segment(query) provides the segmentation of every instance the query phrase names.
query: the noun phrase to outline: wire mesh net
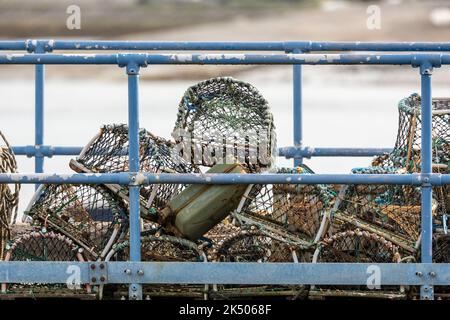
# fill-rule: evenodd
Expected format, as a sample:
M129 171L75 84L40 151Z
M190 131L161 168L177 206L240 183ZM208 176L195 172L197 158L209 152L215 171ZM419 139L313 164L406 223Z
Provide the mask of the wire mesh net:
M33 231L22 235L11 242L6 247L6 252L5 261L84 261L84 258L76 244L66 236L52 231L45 233ZM43 298L50 297L59 297L70 296L89 293L90 289L75 282L69 285L63 284L33 283L34 284L1 284L2 293L9 296L24 297L39 297Z
M86 258L93 260L104 257L114 243L121 240L127 230L127 220L124 209L108 190L100 186L95 185L41 185L37 191L33 200L25 214L32 216L34 224L62 233L78 244L84 250Z
M450 263L450 234L434 234L433 243L433 263ZM447 286L434 286L434 292L438 299L450 299L450 288Z
M204 241L204 244L209 248L216 248L220 242L227 238L231 234L238 232L240 228L234 225L229 216L222 221L206 233L199 241ZM208 260L212 260L213 258L211 255L211 249L208 252Z
M282 238L254 228L242 229L229 234L216 245L213 249L211 255L214 261L221 262L257 262L261 263L278 262L306 262L308 259L304 252L297 247L295 243L292 243ZM285 286L263 285L259 286L251 285L224 285L222 286L214 286L214 290L213 295L220 298L228 298L250 296L280 296L294 298L304 297L307 291L307 287L303 286Z
M323 217L333 202L336 193L330 188L324 185L277 184L266 184L264 185L253 185L248 188L237 211L238 215L238 220L246 220L245 223L255 224L261 228L265 228L284 236L289 233L296 235L303 239L306 245L312 244L320 228ZM308 174L313 173L311 169L303 165L295 168L282 168L277 170L277 174Z
M206 262L206 255L200 246L188 240L166 235L145 235L141 237L141 261L166 262ZM203 298L206 293L205 286L199 285L173 284L156 284L154 285L143 285L143 295L149 297L170 297L170 296ZM108 256L107 261L111 258L121 261L128 260L129 254L129 240L116 245ZM114 295L127 296L127 286L120 286L115 288L111 285L104 291L111 291L104 295Z
M421 192L420 187L401 185L347 185L342 187L337 197L333 213L333 218L346 222L342 225L347 229L349 224L358 227L368 230L386 238L403 248L407 248L411 252L415 251L416 247L416 243L420 236L421 206ZM357 168L351 171L355 174L379 174L400 173L393 168L369 167L367 168ZM433 213L437 207L433 205Z
M173 135L179 146L180 152L185 158L198 165L211 166L218 163L231 162L237 161L246 166L251 171L258 171L271 165L275 154L274 149L276 145L273 118L267 102L257 90L250 84L230 78L213 78L199 83L189 88L185 93L179 105L177 118Z
M7 242L10 238L10 229L12 222L16 219L19 198L20 184L11 185L5 184L0 184L0 258L0 262L4 257L4 249ZM0 173L13 173L17 172L17 165L15 157L8 142L0 130Z
M126 125L106 125L101 128L99 133L87 144L76 160L72 160L70 164L72 169L78 172L107 172L111 173L124 172L129 171L129 162L128 153L129 149L128 128ZM156 136L141 128L139 134L139 149L140 171L152 173L187 173L198 172L197 168L186 161L176 153L172 142ZM154 220L158 211L167 205L168 201L184 189L186 185L174 184L153 184L141 188L141 213L143 218ZM128 188L117 185L105 185L112 191L128 203Z
M450 235L446 234L438 234L434 236L433 247L433 262L440 263L450 263Z
M412 95L400 101L398 106L399 114L399 126L395 146L392 152L386 155L375 158L372 164L378 166L400 168L408 173L420 172L421 161L420 157L421 139L421 98L417 93ZM450 161L450 98L436 98L432 100L432 164L433 172L440 173L448 173ZM450 207L448 199L449 190L447 185L433 187L434 198L437 204L435 212L440 221L447 220L447 212Z
M334 210L335 217L344 221L344 225L351 224L385 237L410 253L417 253L418 240L420 235L421 191L420 187L395 185L348 185L341 188ZM353 169L351 173L360 174L399 174L420 172L421 120L421 99L419 95L413 94L399 102L399 123L395 146L392 152L375 158L371 167ZM447 173L450 156L450 128L449 124L450 108L450 99L440 99L433 99L432 122L433 172ZM435 226L439 227L446 224L448 204L448 191L447 186L433 187L433 202L432 206L433 222Z
M397 246L376 234L356 229L336 233L332 237L326 238L321 242L317 248L313 258L313 263L401 263L402 259ZM362 297L387 298L404 298L404 289L400 287L390 286L385 286L379 287L374 277L374 282L368 282L368 286L315 286L309 294L321 296L352 296L356 297L361 296L357 293L363 293ZM370 293L366 291L374 291Z

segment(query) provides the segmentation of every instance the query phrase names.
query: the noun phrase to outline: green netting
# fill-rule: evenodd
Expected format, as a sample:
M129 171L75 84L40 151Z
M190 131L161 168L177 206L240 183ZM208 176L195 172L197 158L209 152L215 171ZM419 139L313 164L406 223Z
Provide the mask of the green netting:
M127 220L126 213L122 206L107 189L97 185L41 185L25 213L33 218L33 223L48 230L54 230L67 236L83 248L86 257L90 260L95 260L105 257L111 246L122 238L127 231Z
M128 132L128 127L125 125L106 125L101 128L99 133L88 143L76 160L72 160L70 164L71 168L78 172L125 172L129 170L129 162L128 153L129 149ZM139 130L139 139L140 147L139 149L140 171L152 173L187 173L198 172L197 168L184 160L175 151L173 142L158 137L143 129ZM184 189L185 185L173 184L156 184L145 186L141 188L141 214L143 218L152 220L156 219L157 212L165 206L176 195ZM128 187L108 184L107 187L127 203L128 203Z
M351 225L365 229L387 238L396 244L402 247L409 248L411 252L415 250L415 245L419 238L420 234L421 208L421 192L420 187L413 186L393 185L347 185L342 187L336 201L332 217L346 222L345 229ZM385 174L400 173L393 168L369 167L367 168L357 168L351 171L355 174ZM433 211L434 213L437 205L433 205Z
M358 227L387 238L409 254L416 254L419 243L421 214L421 190L419 186L384 185L348 185L342 187L332 212L338 230ZM420 96L415 94L401 100L398 107L399 113L399 126L395 146L391 153L374 158L371 167L353 169L351 173L360 174L400 174L420 172L421 118L420 109L421 103ZM450 108L450 99L433 99L432 135L433 147L433 172L447 173L450 159L450 128L449 124ZM446 224L447 216L447 186L433 187L433 201L432 205L433 223L436 228L441 229Z
M20 185L18 184L12 185L4 184L0 184L0 262L4 257L4 249L7 242L10 238L10 229L12 222L16 219L18 205ZM0 173L17 173L17 165L15 157L8 142L0 130Z
M305 246L310 246L314 241L319 231L324 216L326 212L332 204L336 193L330 188L324 185L279 184L265 184L263 185L250 185L234 215L238 221L247 224L253 224L262 229L269 230L285 237L288 235L297 236ZM277 174L298 174L298 175L314 173L307 167L303 165L296 168L282 168L277 170Z
M398 108L399 112L399 125L397 137L394 149L390 154L374 158L373 165L384 167L391 167L400 168L406 172L412 173L421 171L420 149L421 145L421 98L417 93L410 96L400 101ZM449 173L450 157L450 98L434 98L432 101L432 162L433 172L446 174ZM437 203L435 210L436 215L442 220L447 220L447 212L450 207L448 196L449 191L448 186L437 186L433 188L434 199Z
M218 163L237 161L247 166L250 171L258 171L262 168L269 167L273 162L274 152L276 145L273 118L267 102L253 86L247 83L230 78L213 78L199 83L189 88L185 93L179 105L178 113L174 131L174 137L184 158L188 159L193 163L210 167Z

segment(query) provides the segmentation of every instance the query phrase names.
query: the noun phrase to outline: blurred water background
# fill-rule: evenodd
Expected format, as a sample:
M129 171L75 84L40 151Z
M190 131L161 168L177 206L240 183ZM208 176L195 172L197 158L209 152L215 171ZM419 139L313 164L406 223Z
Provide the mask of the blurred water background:
M450 27L446 22L447 2L439 1L278 1L142 1L77 1L82 11L82 27L79 31L65 29L66 8L72 1L0 1L0 37L4 39L40 37L47 38L75 38L149 40L234 40L238 41L277 40L449 41ZM303 71L303 115L304 145L314 147L393 147L397 130L397 104L400 99L420 90L419 71L408 67L330 66L304 66ZM48 66L46 70L45 101L45 145L84 146L102 125L110 123L125 123L127 118L127 84L124 70L112 67L69 66ZM185 67L154 66L142 70L140 92L140 125L150 131L168 138L174 126L178 104L185 90L197 82L213 76L231 76L252 83L269 102L274 114L279 146L292 146L292 68L288 66L234 67L194 66ZM34 142L34 72L32 66L0 66L0 128L12 145L28 145ZM317 173L347 173L351 168L370 165L370 158L315 158L304 160ZM443 68L436 71L433 80L433 96L450 96L450 70ZM373 3L381 7L381 30L368 30L366 24L367 6ZM54 157L45 161L45 172L71 172L68 164L70 157ZM34 160L21 156L18 160L20 172L33 172ZM20 210L24 209L33 192L33 186L29 185L22 188ZM278 158L277 166L292 166L292 160Z

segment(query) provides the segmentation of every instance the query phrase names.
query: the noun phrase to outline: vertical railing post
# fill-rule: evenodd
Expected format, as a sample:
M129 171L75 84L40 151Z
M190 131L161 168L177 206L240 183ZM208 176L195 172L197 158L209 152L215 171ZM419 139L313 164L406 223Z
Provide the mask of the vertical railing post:
M302 147L302 65L293 65L293 140L295 147ZM294 158L294 166L297 166L303 163L303 158ZM291 52L296 53L301 53L300 49L295 49Z
M423 177L421 201L421 263L432 263L432 235L433 231L432 220L432 188L428 175L432 173L432 101L431 82L432 66L429 64L425 64L420 67L421 79L421 114L422 118L421 129L421 173ZM434 299L433 286L427 284L421 286L421 299L429 300Z
M45 67L43 64L37 64L35 67L35 144L35 151L36 151L34 155L35 159L35 173L44 173L44 157L39 150L42 146L44 142L44 89ZM40 186L36 184L35 187L37 188Z
M128 119L129 157L129 168L132 175L132 181L136 181L136 174L140 171L139 154L139 103L138 96L139 74L139 65L133 64L128 64L126 68L128 77ZM130 223L130 261L141 261L140 240L140 185L129 185ZM139 284L131 284L129 290L129 298L133 300L142 300L142 286Z

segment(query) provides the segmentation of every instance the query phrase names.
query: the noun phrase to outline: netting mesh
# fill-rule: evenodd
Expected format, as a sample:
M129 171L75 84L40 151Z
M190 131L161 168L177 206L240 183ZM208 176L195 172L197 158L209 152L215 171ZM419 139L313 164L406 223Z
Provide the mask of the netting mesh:
M238 232L240 228L234 225L230 219L230 217L227 217L221 222L215 226L204 235L200 241L203 240L210 246L208 247L214 247L218 246L221 241L226 238L231 234ZM208 255L208 261L213 259L211 255Z
M251 229L242 229L229 234L218 243L213 249L211 254L214 261L223 262L257 262L261 263L278 262L306 262L308 258L295 244L275 235L253 228ZM284 286L264 285L260 286L250 285L225 285L221 286L215 286L214 295L218 297L268 296L285 296L298 298L304 295L307 290L305 286Z
M7 242L10 238L10 227L17 214L20 185L18 184L12 185L4 184L0 184L0 262L4 257L4 249ZM15 157L8 142L0 130L0 173L13 173L17 172L17 165Z
M357 229L337 233L331 237L324 239L317 252L317 262L351 262L368 263L372 262L377 263L385 263L400 262L401 257L397 246L378 235Z
M387 238L399 245L409 247L413 250L416 242L420 236L421 202L420 198L421 192L420 187L396 185L347 185L342 187L341 191L338 195L335 208L334 217L348 223L353 224L362 228L370 228L369 230ZM353 169L351 173L358 174L386 174L398 172L394 169L375 167ZM433 206L435 212L436 206Z
M125 172L129 170L129 162L128 153L129 149L128 128L126 125L106 125L101 128L100 133L93 138L84 149L76 160L71 160L71 168L78 172L107 172L112 173L121 172ZM155 136L142 128L139 133L139 137L140 171L154 173L187 173L198 172L198 169L176 154L173 143L160 137ZM155 218L157 212L165 206L169 200L179 193L186 186L177 184L156 184L141 187L141 209L143 218ZM128 203L128 188L117 185L105 185L111 190L118 195Z
M295 247L287 242L283 239L263 232L257 229L252 229L246 230L244 229L227 235L225 239L221 240L213 252L213 260L221 262L293 262L297 253L295 253Z
M356 229L339 232L328 238L325 238L319 245L314 255L313 262L316 263L401 263L402 259L397 246L376 234ZM367 284L375 286L369 289L367 286L315 286L313 289L316 295L325 295L339 296L352 295L357 296L357 293L367 291L371 289L376 291L371 294L375 297L380 297L388 291L396 291L399 296L392 295L391 298L399 298L403 297L403 288L392 286L383 286L380 288L376 288L376 282ZM367 292L365 297L370 297Z
M421 147L421 98L417 93L410 96L400 101L398 108L399 112L399 124L397 137L394 149L390 154L374 158L373 165L384 167L389 167L400 168L406 172L412 173L421 171L420 149ZM450 99L446 98L436 98L432 100L432 162L433 172L440 173L449 173L450 155ZM447 209L450 208L448 201L448 194L449 190L447 186L438 186L433 188L434 199L437 202L436 213L440 220L447 219Z
M433 262L440 263L450 263L450 235L440 234L436 235L435 234L433 245Z
M335 217L344 221L343 226L351 224L385 237L410 253L416 252L420 235L421 191L420 187L395 185L350 185L343 186L339 194L335 208ZM421 120L421 100L419 95L415 94L401 100L398 107L399 113L399 126L395 146L392 152L375 158L372 163L372 167L352 169L352 173L359 174L399 174L420 172ZM433 99L432 122L433 172L447 173L450 160L450 128L449 124L450 108L450 99ZM432 207L433 223L437 228L446 223L448 204L447 197L448 193L447 186L433 187L433 202Z
M155 262L159 261L170 262L202 262L206 261L206 255L199 245L188 240L166 235L146 235L141 237L141 261L151 261ZM156 284L154 285L143 285L143 295L151 297L166 296L181 296L202 297L205 293L205 287L200 285L168 284ZM121 261L128 260L129 254L129 241L126 241L114 246L113 251L110 252L109 257ZM128 290L127 286L119 286L114 295L126 296ZM114 290L113 286L109 286L110 288L105 290Z
M215 164L237 160L246 166L251 171L256 171L270 166L273 161L275 144L275 136L273 118L267 102L255 88L247 83L230 78L213 78L199 83L189 88L185 93L179 105L178 113L174 131L175 140L182 146L183 157L198 165L211 166Z
M450 235L446 234L435 234L433 241L433 263L450 263ZM438 298L446 298L446 299L450 298L450 290L449 286L434 286L434 292Z
M114 199L109 191L100 186L86 185L41 185L36 194L26 213L33 218L34 223L48 229L57 231L66 235L84 249L86 257L94 260L104 257L113 244L121 239L124 235L127 229L127 219L121 205Z
M278 184L272 185L267 184L263 185L254 185L249 188L241 201L241 206L237 211L242 215L251 219L247 223L253 222L262 228L269 228L269 223L272 231L278 229L281 234L290 232L299 236L309 243L313 242L319 230L323 216L332 203L335 195L333 190L323 185ZM296 168L282 168L277 171L278 174L306 174L313 173L307 166L300 166Z
M6 246L7 249L5 259L7 261L85 261L78 249L79 247L71 240L67 237L61 234L53 232L47 232L45 233L32 231L17 238ZM55 284L35 283L33 284L2 284L2 293L12 295L44 297L49 296L62 297L65 295L71 295L85 293L87 292L87 287L77 286L69 287L65 284Z

